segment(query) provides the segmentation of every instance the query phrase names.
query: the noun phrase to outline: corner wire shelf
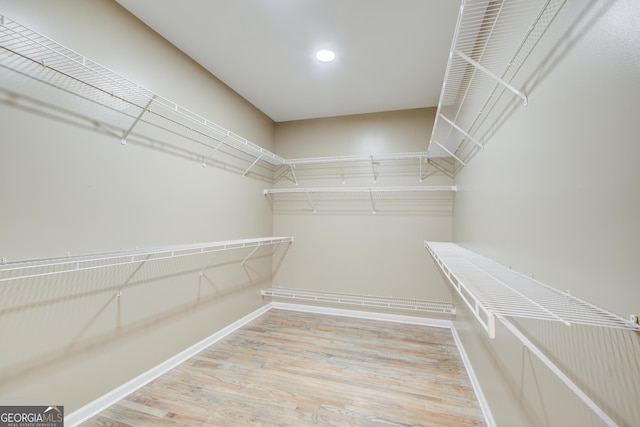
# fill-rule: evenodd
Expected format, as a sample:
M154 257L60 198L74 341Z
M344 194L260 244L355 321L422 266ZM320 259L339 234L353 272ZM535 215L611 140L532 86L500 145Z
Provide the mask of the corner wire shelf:
M61 257L13 261L8 261L4 258L0 264L0 283L22 279L54 275L125 265L135 264L210 253L222 251L249 248L254 248L242 261L242 265L250 259L260 247L285 243L293 243L293 237L269 237L263 238L246 239L161 247L79 255L72 255Z
M27 92L39 100L48 95L56 105L67 107L71 111L86 113L99 107L98 118L116 114L114 121L119 129L127 129L120 135L123 145L136 125L146 123L183 137L204 147L209 157L203 157L203 167L223 144L255 158L253 164L245 171L244 176L260 160L276 166L284 164L285 159L216 124L201 116L138 85L76 52L38 33L27 28L5 16L0 14L0 71L13 71L13 77L20 78ZM8 89L16 90L16 84Z
M265 189L263 192L265 196L283 194L302 194L306 195L306 199L313 213L317 212L316 204L310 195L314 194L347 194L358 195L368 200L371 205L373 215L377 213L378 207L376 203L377 197L373 195L396 193L412 193L417 194L422 193L445 192L456 192L457 188L455 185L451 186L439 185L441 186L396 186L374 187L330 187L300 188L296 187L290 188L279 188Z
M456 311L452 304L446 302L432 301L410 298L380 296L324 291L298 289L278 287L273 287L261 291L262 296L277 299L297 300L318 303L325 303L391 310L448 315L455 315Z
M394 153L290 159L285 159L185 108L144 88L82 55L0 14L0 72L4 77L4 89L27 97L38 103L48 103L64 111L84 115L98 121L109 120L108 125L115 128L122 144L126 144L127 139L139 124L145 124L167 131L201 147L198 155L204 168L223 146L237 150L253 158L251 165L243 172L244 177L259 161L288 168L296 181L294 169L299 165L322 164L341 162L371 162L375 172L376 161L388 160L419 159L422 179L422 163L426 164L427 152Z
M487 332L490 338L495 338L495 319L499 321L526 347L544 364L580 399L608 426L618 426L611 417L603 410L534 343L507 318L521 318L560 322L568 326L573 324L629 330L640 332L640 326L606 310L526 276L496 262L449 242L433 242L425 241L425 246L476 319Z
M529 100L523 88L515 87L512 83L518 72L564 5L567 0L504 0L498 1L478 0L463 0L461 6L432 132L428 148L430 162L437 164L442 160L448 160L443 167L455 174L473 153L484 148L482 136L492 128L498 119L494 111L506 92L509 97L507 103L517 99L526 106Z

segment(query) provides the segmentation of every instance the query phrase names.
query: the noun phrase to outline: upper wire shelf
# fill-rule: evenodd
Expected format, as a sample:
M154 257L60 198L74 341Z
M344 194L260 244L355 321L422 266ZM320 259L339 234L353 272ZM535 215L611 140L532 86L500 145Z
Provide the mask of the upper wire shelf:
M429 161L438 164L454 174L464 166L473 153L484 148L484 137L492 129L499 119L498 106L515 100L526 106L529 100L524 88L517 86L514 79L567 0L502 0L498 1L480 0L463 0L461 6L438 106L434 125L428 148Z
M250 248L258 249L259 247L293 242L293 237L268 237L262 238L245 239L183 245L127 250L112 252L75 255L60 257L13 261L7 261L3 259L0 263L0 282L88 270L175 258L235 249ZM243 262L245 262L252 253Z
M243 173L244 176L260 161L276 166L283 166L292 170L297 166L314 164L349 163L365 161L374 163L383 160L401 160L416 159L426 162L427 152L393 153L286 159L259 146L213 122L147 89L100 65L86 57L0 14L0 86L12 92L17 91L37 101L51 104L63 111L76 112L98 120L105 121L120 132L118 136L124 145L135 127L144 124L162 129L199 146L199 157L204 167L225 146L249 155L251 164Z
M578 324L612 328L640 330L638 325L583 300L514 271L509 268L461 247L453 243L425 241L425 246L431 254L448 279L491 338L495 338L495 317L514 317L562 322L566 325Z
M123 145L137 123L146 123L165 130L201 145L209 156L203 164L223 145L240 151L254 158L256 163L259 159L272 165L284 165L283 158L185 108L138 85L82 55L0 14L0 71L13 71L12 77L4 79L11 85L10 90L16 90L14 82L21 78L21 86L28 94L39 100L46 96L51 98L55 104L70 110L89 114L93 110L98 111L97 116L103 119L111 114L114 125L125 131L120 135Z

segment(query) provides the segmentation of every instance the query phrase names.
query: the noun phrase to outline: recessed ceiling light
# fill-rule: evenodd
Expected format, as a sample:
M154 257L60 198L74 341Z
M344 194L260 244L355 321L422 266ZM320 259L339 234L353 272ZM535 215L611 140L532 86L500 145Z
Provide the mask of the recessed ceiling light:
M329 50L320 50L316 52L316 57L319 61L326 62L330 62L334 60L335 58L335 54L333 51Z

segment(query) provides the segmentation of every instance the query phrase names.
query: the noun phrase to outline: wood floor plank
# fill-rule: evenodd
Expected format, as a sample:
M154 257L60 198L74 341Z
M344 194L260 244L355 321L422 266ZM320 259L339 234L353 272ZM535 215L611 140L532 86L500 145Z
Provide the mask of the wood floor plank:
M485 422L451 333L448 329L327 315L279 310L271 310L94 417L86 422L85 426L153 426L160 425L183 426L339 426L484 426Z

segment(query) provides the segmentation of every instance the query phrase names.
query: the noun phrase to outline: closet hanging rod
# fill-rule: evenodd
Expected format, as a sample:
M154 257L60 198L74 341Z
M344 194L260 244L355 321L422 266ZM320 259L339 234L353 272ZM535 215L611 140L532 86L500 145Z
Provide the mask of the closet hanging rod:
M264 195L272 194L293 193L373 193L396 192L453 192L457 191L456 186L446 186L406 186L384 187L328 187L306 188L284 188L264 189Z
M255 247L285 243L293 243L293 237L268 237L264 238L257 238L170 246L99 253L75 255L60 257L13 261L3 260L0 264L0 282L30 277L34 277L122 265L147 261L153 261L220 251ZM35 271L32 269L42 269L60 267L54 271ZM10 274L14 272L19 274Z

